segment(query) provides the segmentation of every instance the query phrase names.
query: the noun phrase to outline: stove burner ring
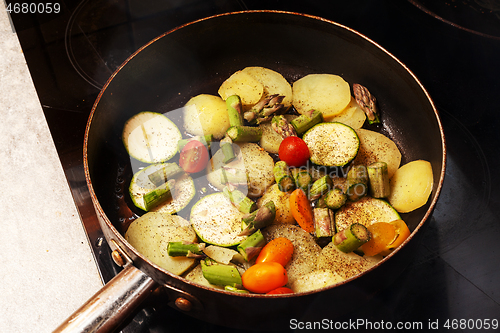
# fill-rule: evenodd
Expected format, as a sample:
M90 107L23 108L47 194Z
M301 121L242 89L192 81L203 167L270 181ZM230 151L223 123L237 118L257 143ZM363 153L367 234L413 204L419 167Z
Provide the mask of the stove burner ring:
M481 27L484 23L485 16L489 15L490 22L496 21L500 22L500 0L472 0L473 4L469 1L463 1L459 3L455 0L431 2L432 5L444 5L450 8L458 8L458 5L463 6L456 10L456 12L468 13L468 16L471 20L470 24L474 27L468 28L465 22L460 24L452 21L451 19L445 18L446 13L441 11L440 14L435 10L429 9L424 0L407 0L412 4L424 12L437 19L456 28L484 37L493 39L500 40L500 25L497 24L498 28L498 32L493 32L490 27L488 29ZM487 32L483 29L489 30Z
M84 0L80 2L71 15L66 27L65 36L65 47L68 58L75 71L87 82L94 87L100 90L102 89L106 81L100 82L91 75L87 73L89 72L84 68L85 58L84 61L79 61L79 57L75 54L73 40L75 36L82 36L88 43L88 47L92 48L92 53L96 55L99 60L105 65L107 63L99 55L99 54L87 37L86 33L78 23L82 10L89 1L90 0ZM105 76L109 77L114 72L106 66L107 72ZM104 66L96 65L96 68L103 68Z

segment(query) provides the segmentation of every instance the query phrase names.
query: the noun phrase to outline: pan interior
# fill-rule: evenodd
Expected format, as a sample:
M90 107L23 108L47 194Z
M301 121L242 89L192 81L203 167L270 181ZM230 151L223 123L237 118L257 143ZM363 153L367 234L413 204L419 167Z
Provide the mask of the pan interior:
M89 123L86 138L88 172L92 190L107 217L120 233L124 233L129 223L140 214L128 200L128 183L134 170L145 165L130 159L121 141L121 134L125 121L138 112L147 111L175 114L192 97L201 93L217 95L217 91L221 83L234 72L248 66L260 66L272 69L282 74L291 83L308 73L328 73L341 75L350 84L359 83L367 87L377 97L383 119L382 131L395 141L403 155L402 164L415 159L422 159L432 162L435 182L432 196L427 205L403 216L412 231L421 223L438 192L444 161L444 149L439 120L429 98L419 83L405 67L381 48L358 34L333 23L305 16L271 12L225 15L200 21L183 27L160 37L132 56L115 74L104 88L94 107Z

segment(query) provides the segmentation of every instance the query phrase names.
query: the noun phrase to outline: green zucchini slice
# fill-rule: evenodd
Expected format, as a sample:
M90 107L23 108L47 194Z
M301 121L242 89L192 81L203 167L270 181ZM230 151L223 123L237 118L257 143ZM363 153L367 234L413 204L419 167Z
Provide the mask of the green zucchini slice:
M339 232L345 229L352 224L357 223L364 225L366 227L374 223L381 222L391 222L395 220L401 219L399 214L387 201L370 197L365 197L355 202L348 202L335 212L335 224L337 232Z
M347 125L337 122L330 123L321 123L316 125L310 129L304 134L303 139L308 147L310 152L310 158L312 162L318 165L329 166L344 166L353 160L356 156L360 146L360 142L355 130Z
M242 231L242 217L245 215L239 211L222 192L217 192L206 196L199 200L192 208L190 218L191 224L201 240L206 243L226 247L233 246L242 242L247 236L238 236Z
M144 111L133 116L125 123L122 135L122 139L125 147L130 156L140 161L147 163L155 163L167 161L177 153L178 142L183 138L177 126L172 121L162 114L154 112Z
M176 177L174 186L171 191L172 199L164 202L151 209L151 211L154 211L173 214L185 208L192 199L196 193L196 190L193 179L187 174L183 174ZM163 168L176 163L155 163L135 173L131 181L129 188L129 193L135 206L146 211L144 199L144 195L154 190L156 186L149 178L150 175Z

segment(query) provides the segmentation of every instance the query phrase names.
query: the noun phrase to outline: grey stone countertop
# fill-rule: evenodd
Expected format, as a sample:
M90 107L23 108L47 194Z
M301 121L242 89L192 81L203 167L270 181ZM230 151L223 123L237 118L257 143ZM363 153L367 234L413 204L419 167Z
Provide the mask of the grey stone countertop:
M12 28L3 2L0 3L0 214L0 332L51 332L56 328L98 290L103 286L84 229L74 202L51 136L17 37Z

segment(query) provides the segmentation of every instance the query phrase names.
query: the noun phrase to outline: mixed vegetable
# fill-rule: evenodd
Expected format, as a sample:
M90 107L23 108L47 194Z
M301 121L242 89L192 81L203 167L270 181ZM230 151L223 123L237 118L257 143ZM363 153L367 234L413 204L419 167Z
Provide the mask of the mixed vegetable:
M376 99L366 87L356 84L350 85L341 76L330 74L310 74L290 84L281 74L263 67L248 67L235 73L222 83L218 92L219 96L203 94L194 97L180 110L182 122L175 123L169 113L141 112L126 122L123 132L123 141L131 157L149 165L136 171L131 180L129 190L133 204L143 213L132 222L125 235L128 242L157 266L200 284L237 293L278 294L304 292L336 284L368 269L404 242L411 233L400 214L412 211L425 205L432 191L433 175L430 162L418 159L401 166L401 153L393 141L376 130L383 118L378 109ZM366 122L371 129L362 128Z

